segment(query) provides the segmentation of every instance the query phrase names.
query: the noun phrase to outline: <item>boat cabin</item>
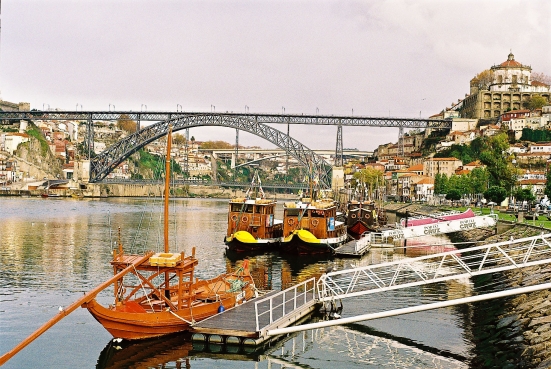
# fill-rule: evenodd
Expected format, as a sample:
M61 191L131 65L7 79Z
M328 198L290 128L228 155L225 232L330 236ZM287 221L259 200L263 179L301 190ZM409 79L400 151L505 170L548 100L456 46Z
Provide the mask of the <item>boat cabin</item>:
M296 230L302 229L307 230L313 234L317 239L324 239L335 238L340 234L338 229L342 222L337 222L337 207L334 201L328 200L315 201L311 202L310 199L302 199L302 202L284 204L284 216L283 233L285 238L290 235Z
M276 202L268 199L256 199L232 198L229 204L227 237L239 231L247 231L256 239L266 239L280 237L282 236L281 220L275 221L275 214Z

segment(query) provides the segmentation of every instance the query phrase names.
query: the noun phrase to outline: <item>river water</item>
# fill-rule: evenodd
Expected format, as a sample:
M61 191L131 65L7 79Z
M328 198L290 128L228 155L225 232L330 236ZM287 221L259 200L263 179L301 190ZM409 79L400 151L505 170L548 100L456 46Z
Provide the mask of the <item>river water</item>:
M472 306L466 305L292 334L269 347L242 352L232 348L192 344L185 335L133 345L111 345L111 335L84 309L78 309L54 326L5 364L4 368L233 368L467 368L474 349L471 325ZM0 354L5 353L56 314L60 306L67 306L112 275L110 264L112 248L120 239L127 251L162 250L161 204L156 199L72 199L0 198ZM399 250L373 249L361 259L311 259L274 253L259 255L227 255L223 242L227 221L227 200L203 199L176 199L171 204L170 243L171 251L185 251L188 255L195 245L199 263L196 275L201 278L213 277L235 266L236 262L248 257L258 288L280 290L311 277L320 275L329 267L340 269L409 257ZM415 303L469 296L473 286L467 280L406 290L399 290L380 296L353 298L343 301L343 318L371 311L389 310ZM112 290L108 289L99 295L100 302L111 304ZM416 256L424 248L413 248ZM442 251L433 246L426 250Z

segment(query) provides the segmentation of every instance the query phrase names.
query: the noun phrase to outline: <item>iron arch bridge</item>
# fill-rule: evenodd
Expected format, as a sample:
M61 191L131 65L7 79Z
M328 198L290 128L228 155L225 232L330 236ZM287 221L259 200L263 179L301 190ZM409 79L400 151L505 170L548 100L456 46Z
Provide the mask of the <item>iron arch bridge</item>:
M147 144L167 135L170 126L174 132L184 129L201 126L220 126L237 129L251 133L267 140L282 149L287 151L289 155L295 157L301 164L309 169L314 179L318 181L319 185L322 189L331 189L331 166L320 156L293 138L267 125L245 116L203 113L192 115L186 115L170 119L150 125L119 141L90 160L90 182L100 182L114 169L131 155Z
M91 161L90 182L101 182L108 173L130 155L148 143L166 134L168 125L172 123L174 131L199 126L221 126L243 130L264 138L289 153L318 177L321 187L330 188L330 166L320 157L291 137L266 125L267 124L286 124L289 132L289 124L326 125L338 126L335 155L336 161L342 165L342 126L399 127L402 133L404 128L451 129L452 119L437 119L386 117L344 116L326 115L241 113L191 112L178 111L174 112L120 111L33 111L0 111L0 123L21 120L67 120L87 122L86 147L93 147L94 134L93 121L99 120L108 121L118 120L123 117L137 122L138 132L106 150ZM140 130L142 121L154 121L159 123Z

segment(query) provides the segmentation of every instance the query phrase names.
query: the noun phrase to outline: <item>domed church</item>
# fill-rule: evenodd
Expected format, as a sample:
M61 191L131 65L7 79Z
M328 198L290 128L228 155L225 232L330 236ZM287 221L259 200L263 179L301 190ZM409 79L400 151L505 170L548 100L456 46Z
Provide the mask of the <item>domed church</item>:
M505 61L490 68L489 79L486 83L482 83L477 77L472 79L470 85L470 94L463 100L459 110L461 117L478 119L483 118L493 118L498 117L506 111L523 109L523 102L529 100L532 95L539 95L545 97L549 102L550 96L550 86L540 82L531 80L531 75L532 69L529 65L525 65L515 60L514 54L511 52Z

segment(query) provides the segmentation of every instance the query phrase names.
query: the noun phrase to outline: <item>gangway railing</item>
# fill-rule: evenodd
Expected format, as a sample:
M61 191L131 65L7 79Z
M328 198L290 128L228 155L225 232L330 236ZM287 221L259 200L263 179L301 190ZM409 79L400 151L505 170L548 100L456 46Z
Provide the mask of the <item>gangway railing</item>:
M275 322L295 310L315 301L316 293L316 278L314 277L293 286L287 289L255 301L256 331L258 332L263 328Z
M318 300L323 302L397 289L423 285L490 273L543 264L551 263L551 233L541 235L496 243L412 258L407 258L397 261L326 273L318 279Z

